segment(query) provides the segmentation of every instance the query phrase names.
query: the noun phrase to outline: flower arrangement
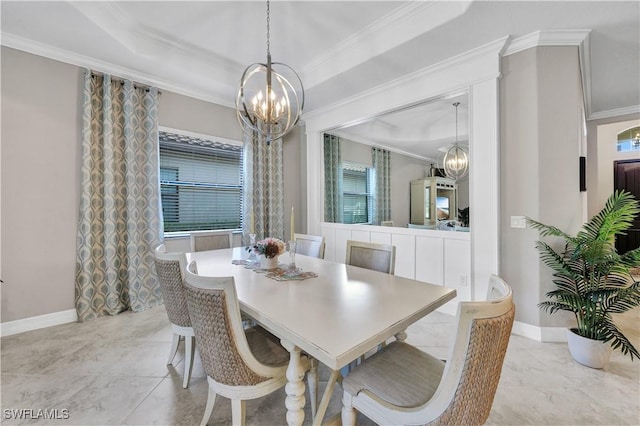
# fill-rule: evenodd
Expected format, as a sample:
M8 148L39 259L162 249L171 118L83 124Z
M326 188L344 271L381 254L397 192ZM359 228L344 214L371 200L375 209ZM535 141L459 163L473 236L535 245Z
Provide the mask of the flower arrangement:
M253 247L248 247L247 249L252 251L256 254L263 255L267 258L273 258L279 256L285 252L285 244L282 240L275 238L267 238L257 242Z

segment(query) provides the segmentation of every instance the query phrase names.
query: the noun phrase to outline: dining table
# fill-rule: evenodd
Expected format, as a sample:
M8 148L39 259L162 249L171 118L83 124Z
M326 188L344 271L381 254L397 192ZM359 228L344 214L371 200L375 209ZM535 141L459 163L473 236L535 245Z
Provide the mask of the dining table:
M245 265L249 253L243 246L233 248L187 253L187 262L196 261L199 275L234 277L240 310L277 337L290 354L290 360L286 371L287 383L285 389L286 420L289 425L300 425L304 422L305 390L304 379L310 364L315 378L309 390L312 407L313 424L321 424L341 369L393 337L404 341L409 326L454 298L456 294L455 289L298 254L294 257L297 274L275 274ZM316 404L317 384L317 361L331 369L331 375L319 405ZM279 257L281 271L289 267L290 257L288 253Z

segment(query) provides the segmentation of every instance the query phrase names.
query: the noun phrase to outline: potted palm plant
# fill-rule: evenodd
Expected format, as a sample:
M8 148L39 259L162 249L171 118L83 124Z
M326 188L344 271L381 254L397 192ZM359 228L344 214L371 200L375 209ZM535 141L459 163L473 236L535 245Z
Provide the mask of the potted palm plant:
M542 262L553 270L555 289L545 294L549 299L537 305L543 310L552 314L559 311L573 312L578 325L568 331L568 345L573 358L582 364L595 368L602 368L606 363L612 348L618 349L625 355L640 358L639 352L613 321L612 314L622 313L640 305L640 281L635 281L629 270L640 265L640 247L623 254L617 253L614 243L616 235L623 234L631 227L634 217L640 213L640 204L629 192L617 191L609 197L604 208L584 225L575 237L554 227L526 218L530 227L539 231L542 237L552 236L563 238L565 245L562 252L558 252L542 240L535 243ZM583 351L579 348L583 342L591 348Z

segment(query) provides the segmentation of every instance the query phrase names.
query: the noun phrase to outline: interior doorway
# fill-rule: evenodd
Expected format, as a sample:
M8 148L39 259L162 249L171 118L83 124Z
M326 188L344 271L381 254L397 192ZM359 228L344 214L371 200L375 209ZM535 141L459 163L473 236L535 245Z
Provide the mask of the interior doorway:
M625 190L633 194L637 200L640 200L640 159L624 160L614 161L614 190ZM616 249L620 255L630 250L640 247L640 215L636 217L631 229L627 231L627 235L621 235L616 238Z

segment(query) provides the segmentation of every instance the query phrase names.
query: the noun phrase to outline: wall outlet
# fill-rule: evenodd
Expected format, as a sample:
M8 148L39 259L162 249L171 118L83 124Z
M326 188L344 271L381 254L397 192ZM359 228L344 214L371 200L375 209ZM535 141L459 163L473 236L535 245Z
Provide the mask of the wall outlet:
M525 216L511 216L511 228L526 228L526 220Z
M462 287L467 287L467 275L461 274L459 277L459 285Z

